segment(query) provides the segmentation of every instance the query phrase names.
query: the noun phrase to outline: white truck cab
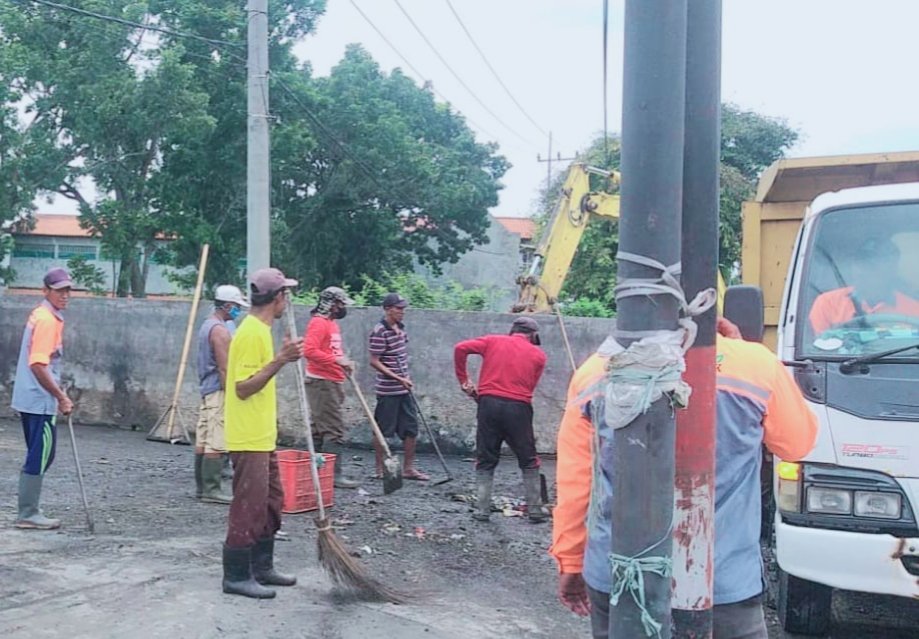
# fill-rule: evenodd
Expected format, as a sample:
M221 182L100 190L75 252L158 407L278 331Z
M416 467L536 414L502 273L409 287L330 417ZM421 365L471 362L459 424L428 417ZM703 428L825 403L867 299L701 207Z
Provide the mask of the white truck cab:
M833 588L915 598L919 597L919 277L919 183L847 189L818 196L809 207L799 231L788 272L778 326L777 354L787 364L821 425L814 451L799 464L775 460L773 486L776 506L774 536L779 575L777 598L780 621L788 632L823 635L829 628Z

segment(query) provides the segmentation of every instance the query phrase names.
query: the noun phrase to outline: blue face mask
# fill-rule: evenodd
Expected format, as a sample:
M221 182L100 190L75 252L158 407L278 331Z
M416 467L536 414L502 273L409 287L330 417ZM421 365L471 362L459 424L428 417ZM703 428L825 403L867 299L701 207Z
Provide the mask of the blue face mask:
M242 312L240 307L236 306L231 306L228 311L230 318L234 321L238 319Z

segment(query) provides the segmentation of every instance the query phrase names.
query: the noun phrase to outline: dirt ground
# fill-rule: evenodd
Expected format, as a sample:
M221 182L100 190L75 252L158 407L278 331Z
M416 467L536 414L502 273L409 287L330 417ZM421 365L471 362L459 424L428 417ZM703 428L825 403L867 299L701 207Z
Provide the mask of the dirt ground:
M472 465L458 457L448 459L456 480L440 487L411 481L399 493L383 497L381 484L366 478L363 491L337 491L334 515L339 534L373 575L425 593L412 605L343 603L330 594L330 585L315 560L315 527L310 515L286 515L284 527L288 540L276 544L277 564L300 578L297 587L278 590L277 599L260 602L221 594L220 546L225 530L226 508L193 500L192 449L145 441L145 433L98 427L77 427L78 442L97 532L87 534L67 431L61 429L57 458L45 482L44 506L47 513L62 518L65 527L55 532L23 532L11 528L15 514L17 477L23 449L18 422L0 420L0 637L61 637L261 637L335 639L545 637L565 639L590 636L588 623L567 612L556 600L554 564L546 554L550 533L548 525L531 525L522 518L496 514L488 525L472 522L467 504L453 500L453 495L473 493ZM919 603L837 596L837 621L832 636L837 639L871 638L896 639L919 636ZM495 495L516 498L521 495L515 464L508 458L499 467ZM371 453L353 450L367 477L371 468ZM424 457L421 466L438 477L436 459ZM549 461L545 467L551 486L555 466ZM773 628L772 639L784 636Z

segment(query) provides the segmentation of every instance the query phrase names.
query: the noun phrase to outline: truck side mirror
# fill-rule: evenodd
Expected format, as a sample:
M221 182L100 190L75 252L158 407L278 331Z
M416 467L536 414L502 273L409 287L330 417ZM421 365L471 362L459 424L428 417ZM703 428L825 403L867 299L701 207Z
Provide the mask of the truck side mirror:
M764 334L764 306L762 290L758 287L749 285L737 285L728 287L725 293L723 316L738 327L745 341L762 342Z

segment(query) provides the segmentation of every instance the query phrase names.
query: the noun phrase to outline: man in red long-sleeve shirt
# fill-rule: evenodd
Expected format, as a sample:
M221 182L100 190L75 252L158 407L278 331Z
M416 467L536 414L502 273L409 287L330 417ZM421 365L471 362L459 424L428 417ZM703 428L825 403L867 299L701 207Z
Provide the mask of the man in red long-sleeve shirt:
M305 360L305 378L306 392L314 427L313 432L314 447L318 451L335 454L334 483L337 488L357 488L361 482L345 475L345 443L347 431L342 412L344 397L343 384L353 369L353 362L344 354L341 333L337 320L344 318L353 301L342 288L331 286L321 292L316 306L311 310L312 316L304 335L303 352Z
M532 317L519 317L514 321L509 335L488 335L460 342L454 346L455 373L463 391L478 401L476 444L476 467L477 503L473 518L479 521L489 521L494 472L499 460L501 445L506 441L516 456L522 473L529 519L533 523L544 522L548 516L540 501L539 459L536 450L533 422L532 396L546 365L546 355L539 346L538 324ZM478 387L469 381L466 365L468 356L473 354L483 358Z

